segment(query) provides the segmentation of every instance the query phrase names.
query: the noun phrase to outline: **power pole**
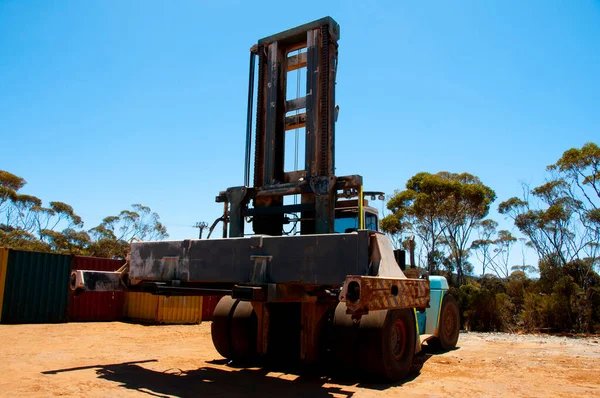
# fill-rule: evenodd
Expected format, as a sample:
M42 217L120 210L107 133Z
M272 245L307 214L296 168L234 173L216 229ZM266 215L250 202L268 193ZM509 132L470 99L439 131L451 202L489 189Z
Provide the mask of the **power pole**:
M194 228L198 228L199 230L199 239L202 239L203 230L208 227L208 224L205 222L196 222L196 225L195 223Z

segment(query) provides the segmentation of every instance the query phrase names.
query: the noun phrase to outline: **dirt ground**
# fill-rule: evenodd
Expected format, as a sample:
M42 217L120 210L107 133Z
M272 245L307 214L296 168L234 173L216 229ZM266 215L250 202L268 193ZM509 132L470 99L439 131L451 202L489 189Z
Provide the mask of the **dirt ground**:
M363 397L374 396L442 396L479 397L491 396L532 397L536 396L581 397L600 396L600 346L598 338L577 339L561 337L469 333L461 334L458 349L441 354L433 354L427 350L415 359L413 375L403 383L392 385L377 385L350 379L342 381L328 378L315 371L304 371L299 374L229 367L213 348L210 335L210 323L186 326L147 326L112 322L108 323L79 323L48 325L0 325L0 396L39 397L55 396L96 397L132 396L177 397L249 396Z

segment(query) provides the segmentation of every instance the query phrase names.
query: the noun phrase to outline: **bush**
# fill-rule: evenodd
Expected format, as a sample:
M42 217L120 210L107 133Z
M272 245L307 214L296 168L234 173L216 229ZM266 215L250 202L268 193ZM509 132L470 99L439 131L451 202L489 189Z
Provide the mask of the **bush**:
M546 261L540 263L540 279L535 281L530 279L521 271L515 271L506 280L490 276L486 276L476 281L470 280L458 288L452 287L451 292L457 299L461 314L461 325L463 329L475 331L505 331L509 332L546 330L551 331L570 331L584 333L596 332L600 330L600 279L596 273L585 267L586 263L580 262L561 268L556 262ZM580 284L586 285L585 289Z

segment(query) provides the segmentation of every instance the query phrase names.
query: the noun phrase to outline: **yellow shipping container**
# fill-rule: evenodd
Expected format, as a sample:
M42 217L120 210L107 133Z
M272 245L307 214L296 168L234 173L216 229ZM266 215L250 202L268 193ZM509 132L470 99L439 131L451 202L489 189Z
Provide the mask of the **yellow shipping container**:
M202 297L196 296L175 296L169 297L152 295L148 293L130 292L126 294L125 307L125 317L137 321L145 323L166 324L195 324L200 322L202 314Z
M158 323L171 324L195 324L200 323L202 315L202 296L175 296L167 297L161 296L158 303Z
M9 249L4 248L0 248L0 320L2 315L3 301L4 291L6 278L8 259Z
M158 301L159 297L148 293L132 292L126 292L124 317L125 317L135 321L139 321L145 323L156 323L158 312Z

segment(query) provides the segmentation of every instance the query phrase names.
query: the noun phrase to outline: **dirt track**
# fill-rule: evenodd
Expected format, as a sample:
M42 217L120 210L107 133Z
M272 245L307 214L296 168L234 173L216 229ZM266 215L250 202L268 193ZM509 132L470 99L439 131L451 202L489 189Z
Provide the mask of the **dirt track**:
M85 397L144 396L178 396L182 397L231 396L305 396L313 398L361 396L453 396L470 397L493 396L540 396L579 397L600 396L600 345L598 339L571 339L567 338L489 334L461 334L458 350L442 354L425 353L416 358L414 368L416 373L400 385L374 385L351 381L330 380L313 373L300 375L264 371L260 369L239 369L228 367L212 347L209 323L192 326L143 326L116 322L112 323L40 325L0 325L0 396L78 396Z

